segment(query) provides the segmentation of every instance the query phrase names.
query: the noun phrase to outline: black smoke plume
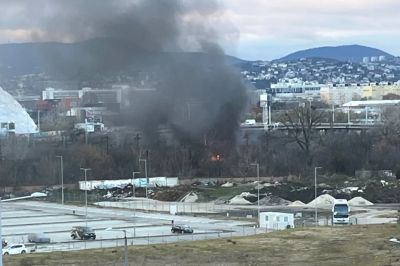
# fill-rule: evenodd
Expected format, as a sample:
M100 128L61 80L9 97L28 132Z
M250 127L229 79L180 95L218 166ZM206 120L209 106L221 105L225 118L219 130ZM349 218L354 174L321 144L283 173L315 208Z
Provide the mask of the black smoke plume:
M188 142L217 141L234 142L236 130L239 124L240 115L246 103L245 89L239 73L226 64L223 50L219 44L223 34L213 27L213 23L219 20L224 8L216 1L160 0L77 0L60 1L49 0L27 1L17 0L16 3L24 3L24 7L37 17L32 18L38 29L32 32L32 38L39 41L48 40L80 41L95 38L100 38L81 44L80 61L74 67L79 74L89 69L98 73L128 69L136 71L147 71L152 81L148 86L154 89L147 92L128 91L125 100L128 105L129 115L126 121L141 128L145 135L155 131L165 125L172 129L177 140ZM61 58L67 62L66 56L53 51L52 56L53 60Z

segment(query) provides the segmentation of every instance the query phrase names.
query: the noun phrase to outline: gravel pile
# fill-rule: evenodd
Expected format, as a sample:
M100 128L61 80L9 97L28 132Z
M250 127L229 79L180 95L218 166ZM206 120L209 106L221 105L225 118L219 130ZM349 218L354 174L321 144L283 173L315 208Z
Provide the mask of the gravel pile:
M293 202L288 205L288 206L293 207L305 207L306 205L306 204L299 200L297 200Z
M317 198L307 204L308 207L315 207L315 206L323 208L326 207L324 208L328 207L331 208L334 203L335 198L328 194L324 194L317 197Z
M362 197L355 197L353 198L348 202L350 206L369 206L374 205L373 203L369 201Z

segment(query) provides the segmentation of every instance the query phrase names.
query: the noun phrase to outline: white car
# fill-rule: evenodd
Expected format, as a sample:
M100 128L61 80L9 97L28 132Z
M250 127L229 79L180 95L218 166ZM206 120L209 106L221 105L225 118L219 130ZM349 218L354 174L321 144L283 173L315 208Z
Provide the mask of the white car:
M24 244L13 244L9 245L2 250L4 256L5 255L24 254L27 253L27 250Z

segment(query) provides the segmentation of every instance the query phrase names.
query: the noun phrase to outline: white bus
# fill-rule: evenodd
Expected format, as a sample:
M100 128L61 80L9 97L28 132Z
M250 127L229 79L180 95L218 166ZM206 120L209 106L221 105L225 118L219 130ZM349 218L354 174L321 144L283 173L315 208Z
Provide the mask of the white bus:
M333 224L349 224L349 217L350 207L347 200L345 199L335 199L334 202L332 209L332 220Z

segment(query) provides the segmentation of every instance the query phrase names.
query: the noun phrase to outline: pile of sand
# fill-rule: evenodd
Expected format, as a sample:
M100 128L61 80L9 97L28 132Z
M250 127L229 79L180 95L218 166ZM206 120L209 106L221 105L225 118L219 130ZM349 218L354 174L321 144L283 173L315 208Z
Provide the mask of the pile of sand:
M229 200L229 204L236 205L251 205L252 203L244 198L242 195L238 195Z
M355 197L353 198L348 202L350 206L369 206L373 205L373 203L367 200L362 197Z
M316 207L314 206L321 207L327 207L331 208L334 203L335 198L328 194L324 194L317 197L317 198L307 204L308 207Z
M193 192L190 192L183 197L180 201L180 202L193 203L197 201L198 199L198 195L192 191Z
M299 200L297 200L293 202L288 205L288 206L293 207L305 207L306 205L306 204Z

